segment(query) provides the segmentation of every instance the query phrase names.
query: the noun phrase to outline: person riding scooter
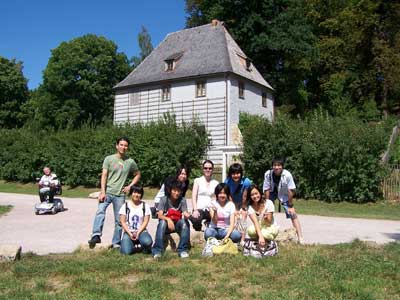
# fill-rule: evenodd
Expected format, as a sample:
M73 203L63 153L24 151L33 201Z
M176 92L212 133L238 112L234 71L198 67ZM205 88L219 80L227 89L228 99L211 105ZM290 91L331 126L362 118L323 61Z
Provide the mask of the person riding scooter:
M47 166L43 168L43 172L45 174L41 177L38 183L39 187L39 191L40 201L42 202L46 201L48 195L48 201L52 203L54 199L54 195L59 193L61 186L56 174L52 173L51 168Z

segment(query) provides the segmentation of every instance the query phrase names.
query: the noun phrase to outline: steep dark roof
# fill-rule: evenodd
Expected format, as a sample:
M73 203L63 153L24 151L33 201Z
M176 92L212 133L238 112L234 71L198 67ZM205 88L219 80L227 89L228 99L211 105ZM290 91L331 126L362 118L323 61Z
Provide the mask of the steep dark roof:
M250 72L242 64L239 56L246 59L246 56L233 39L221 23L217 22L168 34L166 37L136 69L129 74L125 79L114 87L119 88L182 78L192 77L231 72L253 81L270 89L272 88L251 63ZM171 71L165 71L165 61L176 60L176 67Z

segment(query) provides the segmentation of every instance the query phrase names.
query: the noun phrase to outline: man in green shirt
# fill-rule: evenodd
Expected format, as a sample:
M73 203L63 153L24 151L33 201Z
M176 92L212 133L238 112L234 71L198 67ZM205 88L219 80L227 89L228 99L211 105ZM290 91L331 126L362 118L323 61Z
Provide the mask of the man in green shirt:
M125 137L122 137L116 140L116 153L106 157L103 163L101 181L101 191L98 200L99 201L98 208L94 221L91 239L87 242L92 249L96 243L101 243L101 237L107 208L111 203L113 205L115 224L114 234L112 240L112 247L119 247L121 238L122 228L119 219L119 211L125 200L125 194L129 192L132 185L136 184L139 180L141 176L140 172L135 161L126 155L129 145L129 139ZM129 174L133 174L133 181L128 185L124 186Z

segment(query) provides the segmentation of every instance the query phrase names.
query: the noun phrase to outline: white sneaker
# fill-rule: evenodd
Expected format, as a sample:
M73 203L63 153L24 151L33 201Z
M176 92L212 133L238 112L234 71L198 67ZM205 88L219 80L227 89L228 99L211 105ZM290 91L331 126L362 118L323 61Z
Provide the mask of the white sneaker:
M304 239L303 238L299 238L298 240L298 244L300 245L304 245L305 243Z
M162 255L158 253L156 254L154 254L153 257L154 259L158 259L162 257Z
M189 256L188 252L184 251L182 252L181 252L179 256L181 257L179 258L188 258Z

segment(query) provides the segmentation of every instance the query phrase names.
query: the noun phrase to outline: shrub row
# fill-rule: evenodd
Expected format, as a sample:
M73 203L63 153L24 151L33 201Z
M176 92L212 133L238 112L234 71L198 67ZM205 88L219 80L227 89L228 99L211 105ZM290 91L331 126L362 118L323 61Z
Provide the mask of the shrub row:
M105 125L97 127L85 126L78 130L46 131L37 132L26 129L0 130L0 178L13 181L28 182L41 175L42 166L50 165L65 184L73 186L81 185L88 186L99 186L102 163L106 155L115 153L115 139L121 136L126 136L130 138L129 156L135 159L142 174L142 183L146 185L159 185L165 177L174 173L177 165L184 163L196 166L203 156L209 144L209 140L204 127L197 123L184 123L178 125L173 117L167 115L162 120L144 125L140 124L116 126L110 125Z
M347 117L331 117L320 111L316 111L305 119L292 119L284 115L278 115L273 123L263 118L246 115L241 116L240 126L242 131L244 146L243 161L246 167L246 175L254 179L258 184L262 183L264 173L271 165L271 159L276 156L286 158L286 168L292 172L295 178L297 187L297 196L304 198L314 198L327 201L339 201L362 202L373 201L381 198L380 184L386 172L384 168L380 163L380 158L385 149L390 133L391 124L387 122L369 124L355 118Z

